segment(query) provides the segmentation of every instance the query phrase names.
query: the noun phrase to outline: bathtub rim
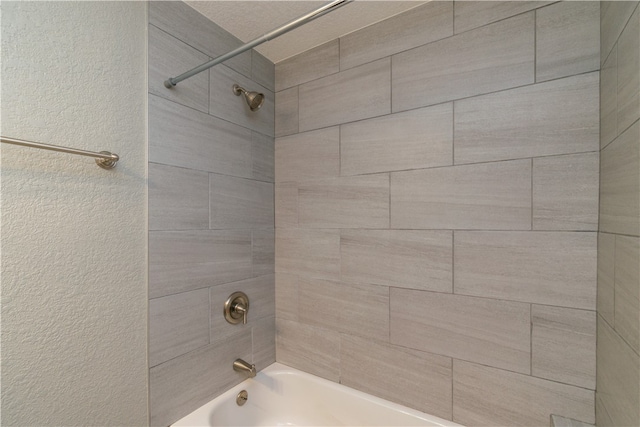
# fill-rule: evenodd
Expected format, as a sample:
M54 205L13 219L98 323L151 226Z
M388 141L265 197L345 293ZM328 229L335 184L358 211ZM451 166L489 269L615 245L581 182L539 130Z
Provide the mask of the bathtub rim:
M262 378L272 376L294 375L301 378L318 384L321 386L363 399L372 404L384 407L391 410L421 419L433 424L434 427L464 427L462 425L446 419L433 415L375 396L363 391L308 373L284 364L280 362L275 362L258 372L256 378L248 378L217 396L198 408L171 424L169 427L179 427L186 426L183 420L197 416L204 416L206 419L210 413L212 408L218 404L221 400L230 399L234 400L237 393L244 389L253 382L257 382Z

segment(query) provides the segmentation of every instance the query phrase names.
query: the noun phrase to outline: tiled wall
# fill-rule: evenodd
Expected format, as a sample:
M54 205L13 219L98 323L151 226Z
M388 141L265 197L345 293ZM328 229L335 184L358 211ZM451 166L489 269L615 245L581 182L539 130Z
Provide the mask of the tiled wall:
M594 423L599 135L599 4L595 2L433 2L320 46L276 65L276 290L277 360L364 391L467 425L548 425L550 413Z
M598 297L597 301L598 325L596 418L598 426L640 426L640 204L640 19L638 1L630 2L601 2L601 93L600 232L598 238Z
M232 370L232 361L240 357L262 368L275 361L274 214L274 160L274 66L262 56L250 51L183 82L169 91L162 84L168 76L175 76L240 45L239 41L182 2L151 2L149 8L149 345L151 425L167 426L245 378ZM232 292L240 290L251 298L247 326L228 324L223 317L223 303ZM265 93L266 101L258 112L250 112L243 99L235 96L231 89L233 83Z

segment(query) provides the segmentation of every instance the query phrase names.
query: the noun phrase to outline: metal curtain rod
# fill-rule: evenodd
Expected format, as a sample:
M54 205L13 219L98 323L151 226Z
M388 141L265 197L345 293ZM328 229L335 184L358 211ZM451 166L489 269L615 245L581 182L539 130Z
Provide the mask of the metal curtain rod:
M292 21L229 52L215 58L176 77L169 77L164 83L165 87L172 88L180 82L212 67L265 42L273 39L338 8L354 0L335 0L315 10Z
M115 167L119 157L118 155L107 151L97 152L88 151L77 149L53 145L30 141L23 140L2 136L0 136L0 142L16 145L53 151L66 153L85 156L96 158L96 164L102 168L107 169L111 169Z

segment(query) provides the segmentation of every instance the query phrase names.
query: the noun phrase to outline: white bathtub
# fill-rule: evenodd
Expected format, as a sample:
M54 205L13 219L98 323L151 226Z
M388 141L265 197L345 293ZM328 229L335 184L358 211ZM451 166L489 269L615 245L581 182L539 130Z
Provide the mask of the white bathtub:
M455 423L402 406L300 371L278 363L274 363L259 373L255 378L247 380L216 398L174 424L173 427L214 426L461 426ZM237 406L236 397L241 390L248 391L248 399L244 406Z

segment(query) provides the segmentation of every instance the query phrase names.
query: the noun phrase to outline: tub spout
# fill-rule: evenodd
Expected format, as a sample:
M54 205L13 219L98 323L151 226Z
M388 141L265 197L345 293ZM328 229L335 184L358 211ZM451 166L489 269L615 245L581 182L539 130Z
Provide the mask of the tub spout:
M254 364L250 364L242 359L236 359L233 363L233 369L238 372L248 373L249 378L252 378L256 376L256 369Z

